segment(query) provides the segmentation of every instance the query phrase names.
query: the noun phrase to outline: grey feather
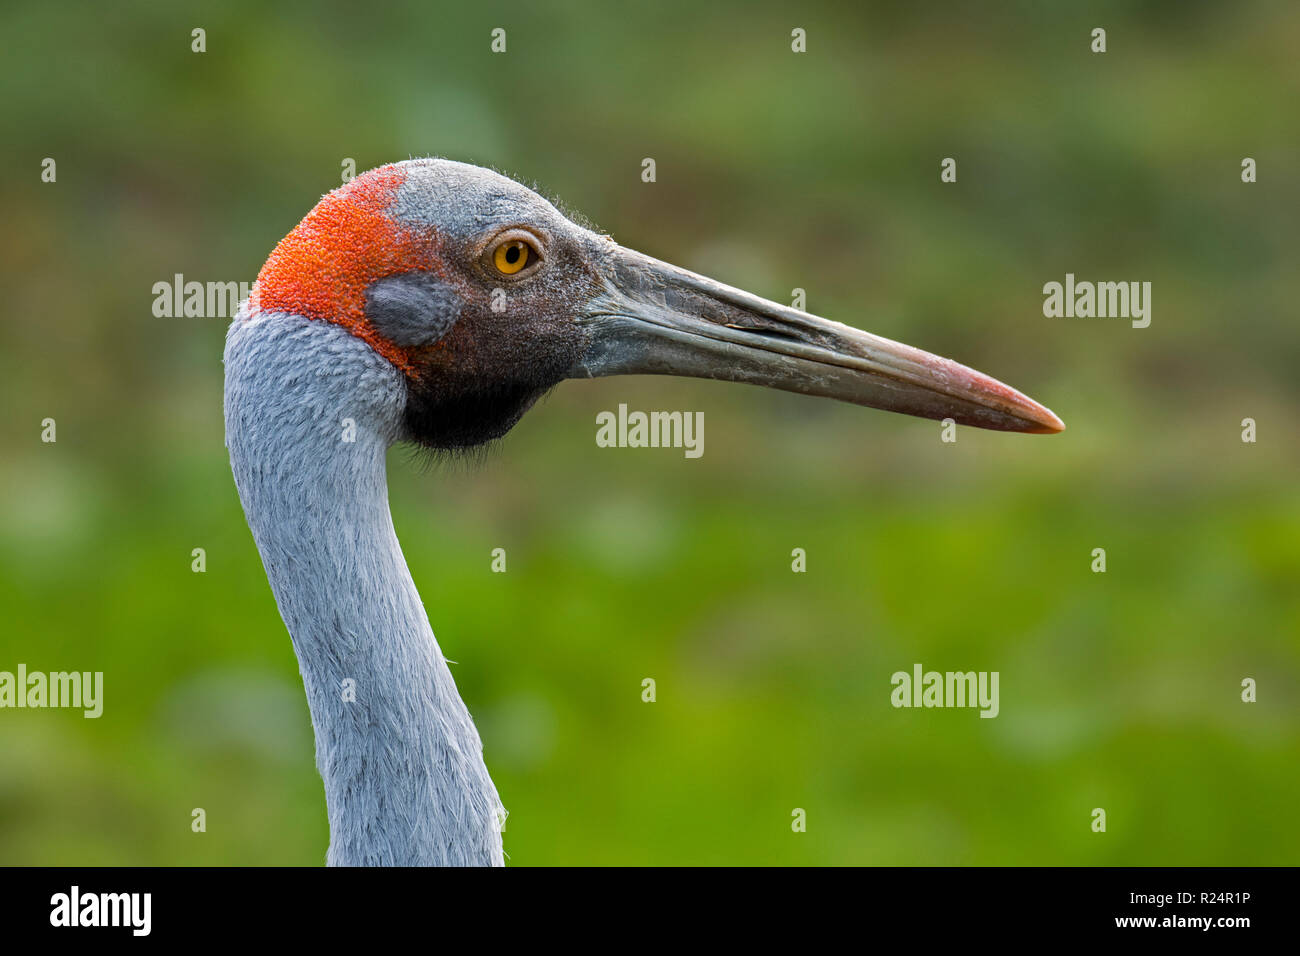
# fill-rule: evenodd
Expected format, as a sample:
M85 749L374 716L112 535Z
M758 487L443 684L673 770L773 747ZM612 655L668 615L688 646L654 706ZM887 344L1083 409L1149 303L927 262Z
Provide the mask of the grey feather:
M372 326L394 344L402 346L425 346L434 344L446 334L458 317L460 297L436 277L424 272L408 272L376 280L367 288L365 313Z
M330 815L330 865L503 865L500 800L484 764L481 741L444 660L403 557L388 508L385 452L401 436L406 387L398 370L340 326L276 312L251 317L242 309L229 330L225 352L227 443L237 488L283 619L295 645L316 735L316 751ZM344 701L344 680L355 680L356 702ZM355 441L345 441L346 418L354 421Z

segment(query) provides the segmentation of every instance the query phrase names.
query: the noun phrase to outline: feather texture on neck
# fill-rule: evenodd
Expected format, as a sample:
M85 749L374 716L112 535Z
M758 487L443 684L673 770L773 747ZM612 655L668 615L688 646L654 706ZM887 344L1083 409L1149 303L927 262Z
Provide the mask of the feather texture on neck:
M480 739L435 639L396 538L388 504L385 459L387 448L401 436L406 386L399 371L341 326L282 313L249 314L242 309L228 332L225 354L225 409L227 444L241 502L298 658L316 737L317 764L324 782L329 813L331 865L501 865L500 803L483 761Z

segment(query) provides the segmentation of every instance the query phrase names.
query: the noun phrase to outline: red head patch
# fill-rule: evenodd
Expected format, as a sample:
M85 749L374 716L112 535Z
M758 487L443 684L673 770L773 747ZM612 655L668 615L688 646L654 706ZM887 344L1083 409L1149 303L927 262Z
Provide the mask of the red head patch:
M371 325L365 316L365 289L375 280L414 270L436 270L438 264L437 237L433 230L412 229L397 224L385 213L407 174L400 166L388 165L365 173L325 196L273 250L259 273L250 297L250 310L286 312L342 325L405 373L413 372L413 364L405 349L386 340Z

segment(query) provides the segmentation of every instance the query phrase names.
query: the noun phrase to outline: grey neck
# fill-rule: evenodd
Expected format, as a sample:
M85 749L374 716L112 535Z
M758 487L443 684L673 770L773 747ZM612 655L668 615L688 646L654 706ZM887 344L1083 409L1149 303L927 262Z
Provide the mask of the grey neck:
M317 763L325 788L330 820L330 865L502 865L500 801L483 762L480 739L437 644L397 540L388 504L385 457L388 446L400 437L404 390L400 373L358 339L336 325L280 314L249 318L242 310L229 330L225 354L225 412L228 449L239 495L278 605L296 651L315 730Z

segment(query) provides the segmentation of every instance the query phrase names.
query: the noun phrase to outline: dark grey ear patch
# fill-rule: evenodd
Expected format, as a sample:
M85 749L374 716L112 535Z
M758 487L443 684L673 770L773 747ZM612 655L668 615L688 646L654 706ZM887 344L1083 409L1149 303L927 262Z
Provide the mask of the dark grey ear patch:
M365 313L372 326L391 342L403 346L421 346L434 344L450 330L459 316L460 297L430 273L415 271L376 280L367 287Z

